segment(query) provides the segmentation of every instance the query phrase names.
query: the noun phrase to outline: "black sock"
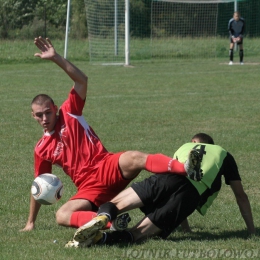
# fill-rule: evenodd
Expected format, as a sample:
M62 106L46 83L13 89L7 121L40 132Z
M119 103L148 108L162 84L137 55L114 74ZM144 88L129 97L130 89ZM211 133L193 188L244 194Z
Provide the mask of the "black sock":
M240 58L240 62L243 62L243 58L244 54L243 55L243 50L240 50L239 54Z
M133 236L129 231L123 230L125 231L115 231L110 233L106 232L103 233L103 238L100 242L99 244L114 245L112 244L123 243L133 243L134 241Z
M230 61L233 61L233 49L230 49L229 52Z
M104 215L108 216L110 220L114 220L117 216L118 210L116 206L111 202L109 202L102 204L99 208L97 214L98 215Z

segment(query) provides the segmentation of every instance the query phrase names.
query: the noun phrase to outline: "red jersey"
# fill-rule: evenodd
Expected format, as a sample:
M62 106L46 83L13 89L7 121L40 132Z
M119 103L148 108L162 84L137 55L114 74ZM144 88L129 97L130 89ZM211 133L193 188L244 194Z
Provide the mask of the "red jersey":
M84 119L82 112L85 103L73 88L70 92L67 100L62 105L60 108L58 118L54 130L49 133L44 133L43 137L38 142L35 147L34 158L35 156L35 177L43 173L51 173L53 164L60 166L64 171L70 177L77 187L79 186L81 182L87 178L91 178L91 173L95 172L98 167L100 162L107 156L110 154L103 145L98 137L93 130Z

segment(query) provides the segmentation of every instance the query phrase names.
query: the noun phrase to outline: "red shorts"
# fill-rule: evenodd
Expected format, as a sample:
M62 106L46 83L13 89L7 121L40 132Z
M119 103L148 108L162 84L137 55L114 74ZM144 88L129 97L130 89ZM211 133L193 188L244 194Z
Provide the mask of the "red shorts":
M78 188L77 192L74 196L70 198L70 200L81 199L85 199L90 201L98 207L105 202L109 201L113 198L120 192L125 189L127 185L132 181L124 178L121 173L119 166L119 157L123 152L113 154L112 153L104 159L94 171L88 175L89 177L82 181Z

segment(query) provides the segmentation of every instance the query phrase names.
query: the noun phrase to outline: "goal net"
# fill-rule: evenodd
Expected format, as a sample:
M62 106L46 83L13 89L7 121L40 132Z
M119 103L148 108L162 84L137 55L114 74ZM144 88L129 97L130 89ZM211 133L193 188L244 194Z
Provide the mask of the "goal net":
M202 59L221 57L228 58L229 45L228 34L228 21L232 18L235 7L235 3L237 8L246 21L246 37L245 44L250 45L250 48L245 48L245 56L260 56L260 26L258 21L260 14L260 1L252 0L243 1L238 0L140 0L130 0L130 46L129 50L130 54L130 60L160 59L164 60L171 59L177 60ZM124 64L125 60L125 0L85 0L88 29L89 53L91 62L115 63Z
M228 35L227 28L228 21L232 16L234 9L234 1L218 1L210 0L206 1L198 0L152 0L152 24L151 28L152 52L152 56L165 59L165 57L172 58L188 58L192 59L197 58L201 59L208 58L213 58L217 56L217 48L218 26L223 27L220 22L220 4L225 3L225 9L221 10L223 15L223 10L227 15L226 19L222 18L226 28L222 28L226 36ZM228 43L226 39L226 46Z
M126 23L125 19L126 11L126 0L98 0L94 1L90 0L84 0L85 4L88 28L88 36L90 61L96 63L125 64L126 57L126 37L125 33L126 29L125 27ZM129 14L129 33L128 37L130 40L129 53L130 59L151 59L150 44L151 0L131 1L129 0L130 9Z
M99 0L95 1L91 0L85 0L86 13L87 17L90 60L92 62L108 62L119 63L124 62L125 40L125 7L124 0Z

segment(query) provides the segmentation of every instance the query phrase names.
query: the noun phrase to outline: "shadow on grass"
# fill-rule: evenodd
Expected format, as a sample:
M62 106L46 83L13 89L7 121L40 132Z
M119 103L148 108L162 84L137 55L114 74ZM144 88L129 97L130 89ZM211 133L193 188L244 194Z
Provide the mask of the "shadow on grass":
M214 234L207 231L198 231L191 233L185 233L179 232L173 233L165 240L167 241L171 241L175 242L188 240L190 241L194 241L213 240L211 241L219 240L240 239L249 239L249 237L246 230L236 230L234 231L227 231L219 232L218 234ZM124 243L116 243L112 245L106 245L106 247L115 246L119 248L128 248L130 244ZM162 238L158 237L153 237L152 240L164 241ZM143 244L147 242L147 240L144 240L134 244L137 245ZM256 234L260 234L260 228L256 228ZM252 237L255 238L259 239L260 237L256 235L256 236ZM101 246L103 245L98 245Z
M167 239L168 240L178 242L176 241L191 240L195 241L198 240L198 241L205 240L225 240L237 238L242 239L249 239L250 237L245 229L241 230L227 231L216 231L215 229L213 234L208 231L199 230L201 231L195 231L192 233L186 233L177 232L170 235ZM260 228L256 228L256 235L252 237L259 237L258 234L260 234Z

